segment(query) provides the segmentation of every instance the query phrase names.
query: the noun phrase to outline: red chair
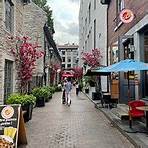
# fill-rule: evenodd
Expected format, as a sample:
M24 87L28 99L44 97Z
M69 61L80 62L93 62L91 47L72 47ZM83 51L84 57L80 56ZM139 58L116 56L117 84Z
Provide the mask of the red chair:
M143 111L136 109L136 107L145 106L145 102L141 100L132 100L134 101L130 101L128 104L129 108L129 125L131 129L132 127L132 118L140 118L145 116L144 111Z

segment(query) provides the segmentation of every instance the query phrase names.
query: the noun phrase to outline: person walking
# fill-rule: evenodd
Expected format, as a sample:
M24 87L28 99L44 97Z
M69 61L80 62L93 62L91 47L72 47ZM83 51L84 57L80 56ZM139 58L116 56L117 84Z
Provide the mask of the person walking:
M80 83L76 82L76 93L77 97L79 93L79 84Z
M69 78L68 81L65 86L66 99L66 103L69 107L71 104L70 93L72 89L72 84Z
M62 104L65 104L66 102L66 94L65 96L66 91L65 93L66 88L67 80L64 80L63 84L63 88L62 99Z

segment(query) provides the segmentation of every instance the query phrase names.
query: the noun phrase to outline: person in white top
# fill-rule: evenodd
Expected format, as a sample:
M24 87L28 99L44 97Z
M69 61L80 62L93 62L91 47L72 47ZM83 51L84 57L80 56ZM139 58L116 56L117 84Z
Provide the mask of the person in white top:
M65 86L66 98L66 104L70 106L71 102L70 96L69 95L72 89L72 84L70 80L69 79Z

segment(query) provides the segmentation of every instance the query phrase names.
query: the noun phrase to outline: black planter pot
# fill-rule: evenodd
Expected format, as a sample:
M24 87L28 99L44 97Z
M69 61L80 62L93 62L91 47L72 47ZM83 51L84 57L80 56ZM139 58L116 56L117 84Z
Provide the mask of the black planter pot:
M48 97L50 98L48 99L52 99L52 95Z
M23 111L27 111L26 112L23 116L24 117L24 121L27 122L32 119L32 118L33 104L25 104L27 105L23 105L22 108Z
M36 104L37 107L41 107L45 106L45 98L43 97L39 97L38 99L37 97Z
M82 91L83 87L80 86L79 89L79 91Z
M89 93L89 89L85 89L85 93Z
M92 92L92 100L100 100L100 94L95 92Z

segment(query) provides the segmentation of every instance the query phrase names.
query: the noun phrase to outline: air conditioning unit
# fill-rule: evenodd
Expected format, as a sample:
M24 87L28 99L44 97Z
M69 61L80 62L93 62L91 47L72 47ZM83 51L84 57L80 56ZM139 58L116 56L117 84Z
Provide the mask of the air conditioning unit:
M105 5L106 4L110 4L110 1L112 0L100 0L101 4Z

